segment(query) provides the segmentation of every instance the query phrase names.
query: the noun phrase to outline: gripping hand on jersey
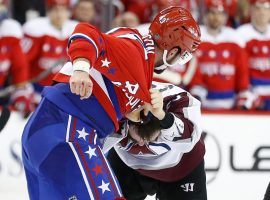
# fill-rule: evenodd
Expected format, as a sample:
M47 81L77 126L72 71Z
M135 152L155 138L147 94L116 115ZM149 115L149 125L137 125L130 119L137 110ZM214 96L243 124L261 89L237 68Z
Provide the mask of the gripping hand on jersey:
M165 111L163 109L163 104L164 106L163 99L161 92L158 91L160 90L154 89L153 88L149 90L151 98L151 104L147 103L145 103L144 108L144 114L147 115L149 111L157 118L160 120L164 119L165 115Z
M71 92L75 94L80 96L81 100L89 98L91 96L93 87L93 83L90 78L89 74L90 66L89 61L83 58L79 58L73 61L73 73L71 77L70 78L70 82L69 80Z

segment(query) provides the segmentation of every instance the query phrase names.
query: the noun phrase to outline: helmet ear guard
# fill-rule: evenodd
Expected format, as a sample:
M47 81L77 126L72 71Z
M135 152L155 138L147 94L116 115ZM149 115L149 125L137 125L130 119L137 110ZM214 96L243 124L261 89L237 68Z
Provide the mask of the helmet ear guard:
M164 65L165 65L169 67L172 67L176 65L183 65L187 63L189 61L190 61L193 56L192 54L187 51L185 51L182 53L178 55L177 54L178 59L176 57L174 60L177 59L176 61L175 61L171 64L167 62L167 57L168 51L166 50L165 49L163 55L163 59Z

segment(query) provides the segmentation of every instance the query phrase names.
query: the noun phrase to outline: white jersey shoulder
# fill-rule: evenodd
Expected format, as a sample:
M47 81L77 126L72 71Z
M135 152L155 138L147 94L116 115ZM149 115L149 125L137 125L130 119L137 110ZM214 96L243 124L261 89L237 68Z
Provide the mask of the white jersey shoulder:
M0 36L3 37L11 37L22 38L23 36L22 28L20 24L16 21L12 19L5 19L5 21L4 19L0 25Z
M208 32L206 27L204 26L200 26L201 32L201 38L202 42L219 43L234 43L240 45L238 46L243 46L243 43L241 39L236 33L236 32L233 28L229 27L226 26L222 28L219 34L215 36L212 35Z
M184 92L187 92L181 88L169 83L165 83L153 81L152 83L152 87L159 90L162 94L163 98L169 96L177 94Z
M28 35L34 37L41 37L46 35L57 38L58 39L65 39L69 37L77 24L77 22L72 20L67 20L63 25L62 29L60 30L56 29L51 23L48 17L41 17L30 20L23 25L23 32Z
M136 28L140 33L142 36L148 35L149 33L149 31L150 23L144 23L146 24L142 24L136 27Z
M252 39L263 40L270 40L270 26L269 24L265 33L261 33L255 29L252 25L253 24L247 23L249 24L240 25L242 26L238 27L237 32L238 36L242 38L245 44L246 43Z

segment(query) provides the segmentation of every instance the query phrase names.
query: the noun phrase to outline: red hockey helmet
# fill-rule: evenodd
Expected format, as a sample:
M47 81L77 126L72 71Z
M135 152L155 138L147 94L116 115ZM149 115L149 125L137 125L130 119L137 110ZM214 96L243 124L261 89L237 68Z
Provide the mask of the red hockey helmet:
M153 38L153 39L160 48L164 50L163 57L163 61L166 66L172 66L176 64L184 64L189 61L192 57L192 53L197 49L200 43L200 35L201 37L200 29L196 22L190 13L185 9L176 5L175 7L170 7L161 11L154 19L149 28L150 34ZM177 57L170 63L167 62L167 57L168 51L175 47L179 47L179 53Z
M68 7L70 6L70 0L46 0L46 6L47 8L51 8L57 5L62 5Z

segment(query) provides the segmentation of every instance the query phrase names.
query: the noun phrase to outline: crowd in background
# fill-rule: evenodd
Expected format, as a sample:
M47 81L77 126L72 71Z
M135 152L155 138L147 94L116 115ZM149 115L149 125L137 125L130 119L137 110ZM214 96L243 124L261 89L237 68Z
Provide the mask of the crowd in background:
M0 0L0 101L0 105L12 106L25 115L34 110L40 100L43 87L52 84L52 78L68 59L66 52L69 37L78 22L88 22L95 25L104 31L117 27L125 26L137 29L143 35L148 34L149 24L157 12L169 6L182 6L189 10L201 26L202 42L193 59L184 66L178 66L161 74L155 74L155 80L170 82L188 90L201 101L203 109L218 110L230 110L234 109L247 110L270 110L270 0L72 0ZM16 85L16 89L3 95L1 91L11 85ZM104 28L104 22L109 20L108 15L112 16L111 23ZM105 12L110 8L110 13Z

